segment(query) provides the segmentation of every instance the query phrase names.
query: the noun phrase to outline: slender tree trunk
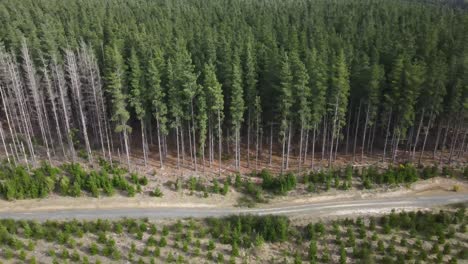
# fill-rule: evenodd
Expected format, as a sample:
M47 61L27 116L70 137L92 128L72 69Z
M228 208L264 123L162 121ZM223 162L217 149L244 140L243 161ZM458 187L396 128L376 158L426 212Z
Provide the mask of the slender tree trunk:
M414 161L413 160L415 156L416 150L419 140L420 133L423 123L424 118L425 108L423 108L420 121L418 127L416 134L416 136L410 161Z
M464 150L466 139L467 132L465 127L464 131L462 128L463 132L463 135L462 142L459 149L457 156L457 158L461 158L460 157L464 151Z
M356 118L356 122L354 135L353 150L353 160L355 163L356 159L356 150L357 140L359 125L360 119L360 115L362 103L362 101L361 99L358 110L358 114Z
M361 162L363 162L364 158L364 152L365 148L366 136L367 128L369 120L370 104L368 104L367 108L365 121L363 134L362 138L361 153Z
M218 121L218 157L219 161L218 168L218 176L221 177L222 159L222 139L221 120L221 116L219 108L217 111Z
M312 145L312 149L311 166L312 171L314 168L315 154L315 150L316 136L317 124L315 124L314 127L313 134Z
M310 128L307 128L306 130L305 147L303 160L303 164L306 164L307 160L308 150L309 136Z
M455 138L452 140L450 149L448 163L450 164L452 162L453 154L456 148L456 145L458 141L459 136L459 132L461 128L461 124L463 123L463 120L460 120L459 124L456 126L455 133Z
M11 163L10 158L10 156L8 152L7 146L5 141L5 137L4 133L3 126L2 122L0 120L0 135L4 149L5 153L8 163Z
M397 132L397 136L394 146L393 154L392 163L395 163L397 156L398 149L399 143L399 142L401 135L400 129L398 129Z
M185 165L185 149L184 134L183 125L180 125L180 129L181 151L182 161L182 165Z
M335 108L333 121L331 135L331 140L329 158L329 169L333 168L332 167L333 148L335 133L337 118L337 114L338 108L339 98L337 97Z
M409 137L408 135L407 140L405 148L405 152L409 154L409 157L411 157L412 148L413 144L413 139L414 129L415 127L413 126L412 125L409 133Z
M235 160L236 158L235 167L238 172L239 170L239 162L240 156L238 144L239 144L239 130L236 125L234 133L235 133Z
M82 100L81 91L78 73L76 65L75 55L71 51L67 50L66 52L68 71L71 83L71 86L77 101L81 124L83 129L83 134L85 145L88 155L90 163L93 163L93 159L92 155L91 148L88 136L86 121L82 104ZM124 125L126 124L121 124Z
M325 151L326 147L327 129L328 124L327 121L327 115L324 115L323 129L323 133L322 138L323 136L322 145L321 160L324 160Z
M270 127L270 138L269 155L269 166L273 165L272 164L272 153L273 137L273 125L271 122Z
M34 105L34 108L36 113L41 134L43 142L46 148L46 151L49 162L51 163L51 157L50 153L48 140L47 138L44 118L44 114L40 101L41 101L39 93L39 89L38 85L36 81L36 73L33 67L33 63L32 63L28 48L26 44L26 40L27 39L23 38L21 51L24 62L24 69L26 73L26 78L27 86L31 93Z
M250 168L250 149L251 125L251 112L249 109L248 114L248 118L247 125L248 123L247 132L247 167Z
M346 136L346 142L345 155L348 155L349 144L350 130L351 125L352 115L353 104L351 102L350 108L348 109L350 109L348 117L348 121L346 125L346 131L347 129ZM361 106L361 102L360 100L360 104Z
M158 144L158 148L160 163L160 168L162 168L164 167L163 158L163 152L162 147L160 125L159 118L156 118L157 126L157 132ZM178 139L177 142L178 155L177 159L178 167L179 169L179 152ZM178 134L178 130L176 126L177 132Z
M13 117L10 117L12 109L9 109L9 107L7 107L6 97L4 92L3 89L4 89L0 84L0 93L1 97L8 126L15 152L12 151L12 154L16 153L16 156L19 161L19 157L17 151L17 143L15 142L19 142L17 134L15 130L15 128L11 123L11 118Z
M436 156L439 143L440 137L442 130L442 121L439 121L438 124L438 130L436 138L436 140L433 152L433 158L434 160Z
M94 57L90 53L91 53L84 45L83 49L83 53L85 60L84 60L86 65L89 70L89 74L90 82L92 90L92 97L95 107L97 124L99 136L102 152L104 159L106 156L105 145L104 141L102 119L102 114L106 112L100 112L104 108L99 106L99 105L104 102L100 102L99 98L99 94L101 89L100 77L98 73L98 67ZM95 72L97 72L96 77ZM146 160L145 165L146 167Z
M440 155L439 159L439 163L442 163L443 156L443 152L446 146L446 142L448 134L449 129L450 127L451 119L449 118L447 122L447 124L446 126L444 135L441 147Z
M192 166L194 167L193 147L192 144L192 129L190 121L187 121L188 128L189 148L190 155Z
M302 122L300 132L300 140L299 153L298 168L299 174L301 171L302 155L303 138L304 125L302 124L305 122Z
M193 147L194 155L195 171L196 175L198 173L197 160L197 152L196 135L196 129L195 124L194 115L193 98L191 101L191 116L192 120L193 138Z
M61 129L57 112L56 101L55 103L56 97L56 96L52 89L52 85L49 76L47 69L44 62L43 61L44 66L43 73L44 71L44 76L46 84L46 88L48 95L50 101L52 106L53 117L55 124L58 138L62 152L65 158L66 158L66 154L64 145L63 144L63 139Z
M130 152L129 145L128 132L126 126L123 132L124 132L124 140L126 155L128 169L131 170L130 161ZM120 124L123 126L125 126L125 124Z
M53 141L50 126L50 122L47 113L47 109L45 105L45 99L43 94L41 92L40 97L41 107L41 111L43 111L44 115L44 124L47 137L48 135L48 140L50 143L50 149L52 153L53 156L55 156L55 146Z
M59 96L61 107L63 112L63 116L65 123L65 132L67 136L67 139L70 152L72 157L72 160L75 164L76 160L76 154L73 141L71 134L70 121L69 119L70 115L68 110L69 110L65 99L67 94L66 91L64 77L62 71L58 68L57 64L54 59L53 64L56 80Z
M388 140L389 133L391 120L392 116L392 109L391 107L390 111L387 124L385 140L383 153L382 162L385 162L386 157L386 153Z
M260 124L259 115L257 112L256 117L256 141L255 139L256 146L255 163L255 173L257 173L258 169L258 163L259 145L259 126ZM260 141L261 143L261 138Z
M208 117L208 150L209 148L208 159L209 166L211 169L212 163L212 125L211 114L209 119Z
M176 130L176 139L177 155L177 169L180 169L180 149L179 144L180 146L179 141L179 126L177 125L175 126Z
M419 158L418 163L419 164L421 164L421 162L425 148L428 136L431 128L433 115L433 111L431 111L426 129L426 132L424 138L422 147Z
M143 152L144 162L144 166L147 167L147 156L145 142L146 138L145 137L145 129L144 120L142 119L140 120L141 128L142 144Z
M283 134L281 141L282 139L282 157L281 170L281 174L283 174L285 165L285 155L286 139L286 135L284 132L284 136Z
M289 124L288 139L287 153L286 160L286 170L290 169L289 168L289 160L291 144L291 140L292 126L292 122L291 120Z
M338 133L336 136L336 142L334 156L333 161L336 161L337 157L337 155L339 144L339 142L340 138Z
M376 125L375 123L372 127L372 138L370 142L370 154L372 157L374 148L374 143L376 131Z

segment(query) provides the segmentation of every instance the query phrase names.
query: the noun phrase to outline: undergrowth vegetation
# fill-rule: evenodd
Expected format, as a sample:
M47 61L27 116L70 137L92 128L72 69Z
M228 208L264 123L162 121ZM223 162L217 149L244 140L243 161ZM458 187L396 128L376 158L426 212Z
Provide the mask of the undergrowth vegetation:
M466 237L467 216L464 208L456 210L441 211L395 212L381 216L350 219L346 218L330 221L308 222L296 222L284 216L269 215L265 216L242 215L200 220L189 219L173 221L154 222L147 219L134 219L83 221L47 221L43 222L5 219L0 220L0 261L10 263L184 263L364 263L461 263L468 260Z
M138 190L141 190L141 185L146 185L149 180L145 177L140 177L134 173L128 176L128 172L124 169L116 165L110 166L106 161L100 160L100 170L87 170L77 163L65 163L58 167L54 167L44 162L40 167L31 170L23 166L1 165L0 172L0 193L3 198L8 200L36 198L44 198L53 193L65 196L70 196L77 197L84 194L88 194L94 197L98 197L103 194L108 196L112 196L118 191L124 192L127 196L134 196Z

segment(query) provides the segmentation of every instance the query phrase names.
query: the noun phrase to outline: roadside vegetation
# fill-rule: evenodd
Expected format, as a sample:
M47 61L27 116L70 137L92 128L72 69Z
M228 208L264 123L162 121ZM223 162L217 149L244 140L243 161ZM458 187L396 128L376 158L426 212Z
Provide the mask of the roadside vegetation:
M42 222L5 219L0 221L0 262L11 263L120 263L124 262L139 263L301 263L461 263L468 260L468 252L466 226L468 222L466 211L462 208L457 210L416 212L395 212L377 217L365 217L314 222L296 222L283 216L262 216L244 215L200 220L188 219L170 222L166 221L154 222L147 219L134 219L83 221L50 221Z
M301 194L326 192L332 190L369 189L383 187L391 188L410 184L420 180L433 178L437 176L461 179L468 179L468 167L461 169L449 167L438 168L437 166L427 167L420 166L416 167L410 164L399 164L385 169L376 167L354 168L350 166L329 170L313 171L298 175L291 172L284 174L275 175L266 170L246 175L235 174L222 178L215 178L211 180L201 177L192 176L185 179L179 178L175 181L167 181L164 185L173 191L189 190L189 195L196 195L207 198L211 195L228 195L232 189L243 194L240 204L250 206L260 202L267 202L269 198L280 195L286 195L294 191ZM84 196L98 197L103 196L112 196L117 193L130 197L140 193L146 194L153 197L163 197L163 192L158 184L150 190L142 191L143 187L148 185L154 179L134 173L130 173L124 168L116 164L112 166L106 161L101 159L97 168L91 169L86 169L78 163L65 163L57 167L44 163L37 168L33 169L20 165L16 166L6 163L0 164L0 194L3 199L10 200L45 198L52 194L75 197ZM454 186L453 190L457 191L460 186Z
M77 163L65 163L58 167L54 167L46 163L35 169L30 169L24 166L12 166L8 164L1 165L0 170L0 193L2 197L7 200L27 199L36 198L44 198L53 193L64 196L78 197L84 195L89 195L95 197L104 196L111 196L118 192L131 197L141 190L141 186L148 185L148 179L144 176L140 176L134 173L130 173L125 169L115 165L111 167L105 160L101 160L99 170L87 170ZM158 196L163 195L155 189L154 196Z

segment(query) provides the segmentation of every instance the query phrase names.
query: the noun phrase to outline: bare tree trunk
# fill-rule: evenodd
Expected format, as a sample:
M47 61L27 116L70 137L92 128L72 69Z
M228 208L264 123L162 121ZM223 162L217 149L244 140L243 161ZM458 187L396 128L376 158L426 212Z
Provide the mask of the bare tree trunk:
M36 112L40 130L42 137L43 142L46 148L46 151L49 162L51 162L51 157L49 147L49 143L47 137L45 126L44 115L45 114L41 106L41 101L39 89L36 79L35 75L36 75L26 42L26 38L23 38L21 51L24 63L24 69L26 73L27 87L29 88L34 104L35 112Z
M442 163L443 156L443 152L445 148L446 144L446 141L448 133L450 127L450 123L451 119L449 118L447 122L443 139L440 152L441 152L440 154L439 163Z
M209 166L211 169L212 163L212 129L212 125L211 114L209 119L208 117L208 151L209 149L208 158Z
M193 102L193 98L191 101L191 114L192 120L193 138L193 145L194 157L195 167L195 171L196 175L198 173L197 162L197 153L196 136L196 126L194 118L194 113Z
M340 137L339 138L339 134L337 134L336 137L336 142L334 156L333 161L336 161L337 157L338 150Z
M418 128L416 135L416 138L414 144L413 151L411 157L411 162L414 158L415 154L419 139L420 133L423 124L425 109L424 107L422 111L421 117Z
M82 103L81 89L79 79L76 63L75 56L72 51L68 50L67 49L66 54L68 72L70 79L72 90L76 98L78 104L78 108L81 122L83 130L83 135L85 142L85 144L89 159L90 162L93 163L93 159L90 145L88 136L87 129L86 121L83 108Z
M126 154L127 164L129 170L131 169L130 162L130 152L129 145L128 132L126 127L125 124L122 124L122 126L125 126L124 133L124 141Z
M363 135L362 139L361 152L361 162L363 162L364 158L364 152L365 148L366 136L367 128L369 120L370 104L368 104L367 108L365 121Z
M182 165L185 165L185 149L184 134L183 125L180 125L180 133L181 145L182 161Z
M346 126L346 131L347 129L346 136L346 142L345 155L348 155L349 143L350 131L352 116L353 103L351 101L350 109L348 117L348 120ZM360 100L360 104L361 106L361 102Z
M456 145L458 141L459 136L459 132L461 128L463 121L464 120L460 120L459 124L456 126L455 133L455 138L456 139L452 140L450 149L448 163L450 164L452 162L453 154L456 148Z
M218 174L219 178L221 176L222 158L222 138L221 121L221 114L219 109L217 110L218 122L218 157L219 161L218 168Z
M407 138L405 149L405 152L410 154L408 155L411 157L412 148L412 144L414 131L414 124L413 127L412 125L409 133L409 137L408 135Z
M315 150L316 136L317 124L315 124L314 127L313 134L312 145L312 149L311 166L312 171L314 168L315 154Z
M394 145L393 155L392 162L393 163L395 163L397 156L399 142L401 134L400 129L398 129L397 132L397 136L396 141Z
M421 162L425 148L429 132L430 132L431 124L432 126L433 111L431 111L426 129L426 132L424 138L422 147L419 158L418 163L419 164L421 164Z
M255 141L256 145L255 162L255 173L257 173L258 169L258 164L259 146L259 136L260 138L259 132L260 118L258 113L257 112L256 119L256 139ZM260 141L261 143L261 138Z
M13 127L11 121L13 117L10 117L12 109L9 109L9 107L7 107L6 97L4 92L3 89L4 89L0 84L0 93L3 105L9 131L12 138L13 145L14 149L14 153L12 150L12 154L16 154L16 157L19 161L19 156L17 152L17 147L18 149L17 142L19 142L17 134L14 125Z
M281 174L283 174L285 165L285 153L286 141L286 137L285 133L282 137L281 142L282 140L282 157L281 170Z
M287 153L286 160L286 170L290 169L289 168L289 160L291 144L291 140L292 126L292 122L291 120L289 124L288 139Z
M187 121L188 126L189 146L190 155L192 166L194 166L193 148L192 143L192 129L190 121Z
M63 144L63 139L61 129L57 112L56 101L55 103L56 97L56 96L53 90L52 89L52 85L49 76L48 71L44 62L43 60L44 67L43 65L43 72L46 84L46 88L50 102L51 102L54 121L55 123L57 134L61 149L64 156L66 159L66 154L64 145Z
M82 42L81 45L82 55L85 66L88 70L87 74L88 74L87 78L89 78L89 82L91 85L92 95L92 99L96 113L97 126L102 153L104 158L106 157L106 153L103 133L102 116L104 112L101 113L102 107L100 105L99 95L101 88L100 78L96 61L91 50ZM145 160L145 167L146 165L146 158ZM146 154L146 152L143 153Z
M460 157L464 151L465 144L466 140L466 136L467 134L466 127L463 131L463 135L462 142L459 149L457 156L457 158L461 158Z
M179 147L180 149L179 144L179 126L177 125L175 126L176 130L176 139L177 155L177 169L180 169L180 152Z
M305 122L302 122L300 132L300 140L299 153L298 168L299 174L301 171L302 155L303 138L304 125L303 123Z
M386 157L386 153L388 140L389 133L391 120L392 116L392 109L391 107L390 111L387 124L385 140L383 153L382 162L385 162Z
M329 167L331 170L332 166L333 148L333 147L335 135L336 126L337 118L337 114L339 101L339 97L337 97L335 107L333 122L332 126L331 139L331 143L329 157Z
M69 106L67 106L66 97L67 95L65 86L65 82L62 70L61 68L60 71L55 60L54 58L53 62L53 66L56 80L57 88L59 95L60 102L63 116L65 123L65 132L67 136L67 139L70 152L72 157L72 161L76 163L76 155L73 140L71 135L70 120Z
M143 153L144 161L144 166L147 167L147 156L146 152L145 137L145 128L144 121L142 118L140 121L141 130L142 142Z
M372 127L372 138L370 142L370 154L372 157L374 148L374 143L376 131L376 125L375 123Z
M269 166L273 165L272 164L272 152L273 136L273 125L271 122L270 127L270 138L269 155Z
M251 134L250 136L251 126L251 112L249 109L248 113L248 117L247 138L247 167L250 168L250 140Z
M239 170L239 154L238 150L239 152L238 144L239 140L238 133L238 128L236 127L234 132L235 134L235 167L238 172Z
M322 138L323 136L322 145L321 160L324 160L325 151L326 147L327 129L328 124L327 123L327 115L324 115L323 129L323 133Z
M52 153L53 156L55 156L55 148L54 143L52 137L49 120L47 113L47 109L45 105L45 99L43 94L41 93L39 94L40 98L41 106L41 111L43 111L44 115L44 123L46 134L50 143L50 149Z
M3 145L5 153L8 163L11 163L10 158L6 144L5 139L5 137L3 129L3 125L1 121L0 122L0 135Z
M355 163L356 159L356 152L357 138L359 126L360 116L361 108L362 104L362 100L361 100L359 105L357 119L356 117L356 122L354 135L353 150L353 160Z
M158 147L160 163L160 168L162 168L164 167L163 160L162 143L161 140L161 134L160 127L159 118L156 118L157 125L157 129ZM177 156L178 168L179 166L179 151L178 140L177 140L178 158ZM177 127L176 128L177 130Z
M303 160L303 164L306 164L307 160L308 150L309 136L310 128L309 126L306 130L305 147Z
M437 153L438 145L439 145L440 135L442 131L442 121L439 121L438 126L438 130L436 138L436 140L433 152L433 158L434 160Z

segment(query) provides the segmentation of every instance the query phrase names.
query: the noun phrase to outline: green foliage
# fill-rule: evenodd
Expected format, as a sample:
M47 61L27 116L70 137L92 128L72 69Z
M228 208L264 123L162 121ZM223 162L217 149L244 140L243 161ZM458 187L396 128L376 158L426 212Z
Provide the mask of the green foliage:
M162 197L163 195L163 194L159 187L155 187L155 188L150 194L151 196L156 197Z
M223 219L219 219L211 218L207 219L208 224L210 227L210 233L217 238L221 238L223 243L233 243L235 242L244 247L250 247L253 242L259 234L265 241L272 242L288 240L289 234L289 221L286 217L278 216L261 216L243 215L241 216L233 216Z
M129 196L135 195L135 189L124 177L119 174L124 173L118 169L113 170L114 176L110 178L106 168L98 172L94 171L88 172L83 169L82 166L77 163L64 164L60 167L52 167L45 163L42 166L28 173L26 169L20 166L14 167L9 165L3 168L0 178L5 180L0 184L0 192L4 198L9 200L16 199L43 198L55 191L61 195L77 197L82 195L83 191L87 192L94 197L98 197L102 191L108 195L113 195L116 189L128 192Z
M289 173L285 175L279 175L278 177L274 177L266 170L262 170L259 175L262 179L262 188L266 190L271 191L275 193L283 195L287 193L288 191L292 190L296 187L297 181L295 174Z

